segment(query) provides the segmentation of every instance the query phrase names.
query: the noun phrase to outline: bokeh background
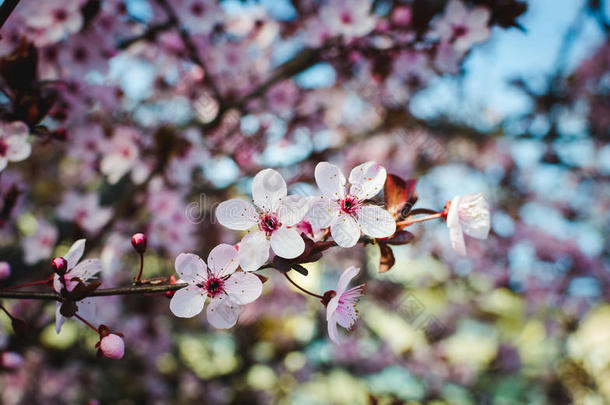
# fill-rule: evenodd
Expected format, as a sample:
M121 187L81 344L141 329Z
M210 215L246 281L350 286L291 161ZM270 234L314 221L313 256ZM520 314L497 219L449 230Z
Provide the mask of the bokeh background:
M372 159L403 178L417 178L418 206L439 210L455 195L483 191L492 208L492 231L488 241L467 240L468 258L453 253L444 222L413 225L414 243L393 247L396 264L389 272L378 274L379 252L376 246L329 250L319 262L306 265L310 275L292 277L315 292L332 288L343 269L354 264L362 269L359 280L368 282L367 294L359 305L361 320L338 347L327 338L324 308L318 301L301 295L271 269L260 272L268 277L262 298L246 307L236 327L227 331L213 330L202 315L186 321L172 316L165 296L99 298L98 321L126 334L126 356L118 362L95 357L96 334L75 321L68 321L58 336L54 329L54 303L5 299L2 304L29 324L26 337L14 336L7 316L0 317L1 352L19 354L23 363L0 372L2 404L118 403L183 404L570 404L601 405L610 403L610 181L610 4L603 0L494 0L458 1L467 14L482 8L487 18L469 19L465 26L477 39L465 41L462 33L443 34L442 25L450 20L447 0L367 1L262 0L258 1L148 0L20 0L0 30L1 122L23 121L30 129L31 156L0 171L0 259L11 264L11 274L1 287L46 278L50 273L49 258L63 254L76 238L87 237L87 257L101 257L105 267L101 277L105 287L128 285L139 266L128 237L138 230L149 236L145 276L171 276L175 255L186 250L205 256L217 243L236 243L241 236L218 225L212 214L217 202L249 193L252 176L261 168L274 167L285 176L293 193L314 194L313 169L320 160L349 168Z

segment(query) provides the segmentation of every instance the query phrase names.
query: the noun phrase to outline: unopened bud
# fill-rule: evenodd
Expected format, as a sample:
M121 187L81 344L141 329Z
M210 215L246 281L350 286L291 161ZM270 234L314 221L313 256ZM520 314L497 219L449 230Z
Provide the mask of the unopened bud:
M124 341L118 334L111 333L101 338L99 348L104 356L111 359L121 359L124 354Z
M52 260L52 267L55 273L61 276L65 274L67 270L67 264L68 266L67 260L66 260L62 257L57 257Z
M8 278L9 276L10 278L11 271L9 263L4 261L1 261L0 264L0 280L3 280Z
M141 233L137 233L132 235L131 240L132 245L134 249L135 249L137 253L142 254L146 251L147 243L147 238L145 234Z

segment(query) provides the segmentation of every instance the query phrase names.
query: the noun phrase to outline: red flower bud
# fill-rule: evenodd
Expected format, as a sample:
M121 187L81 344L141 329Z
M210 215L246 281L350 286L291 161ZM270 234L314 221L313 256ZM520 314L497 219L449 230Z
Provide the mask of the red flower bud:
M137 253L142 254L146 251L147 244L147 240L146 236L142 233L137 233L132 235L131 240L132 245L134 249L135 249Z
M55 273L61 276L65 274L67 270L67 264L68 266L67 260L66 260L62 257L57 257L52 260L52 267Z

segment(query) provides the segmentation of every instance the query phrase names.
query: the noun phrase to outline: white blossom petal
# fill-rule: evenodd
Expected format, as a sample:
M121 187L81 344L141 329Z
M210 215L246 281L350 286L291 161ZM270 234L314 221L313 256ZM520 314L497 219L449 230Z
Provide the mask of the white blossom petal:
M354 218L348 215L340 215L330 226L332 239L341 247L351 247L357 244L360 237L360 227Z
M62 303L58 302L56 302L56 316L55 329L57 334L59 334L63 325L65 322L66 318L61 315L60 308L61 310Z
M226 244L220 244L212 249L208 257L208 266L213 274L219 278L233 273L239 265L239 252L234 246Z
M287 187L285 181L279 172L272 169L265 169L261 171L254 177L252 185L252 193L254 204L263 209L269 211L276 211L278 208L280 203L287 194Z
M7 158L3 156L4 157L0 157L0 171L2 171L6 167L8 163L8 159Z
M396 229L396 224L395 220L389 212L379 206L373 205L363 205L358 211L357 215L359 224L360 224L362 232L366 235L376 238L388 237L394 234Z
M464 238L462 230L459 224L455 226L449 227L450 237L451 244L454 250L459 254L463 256L467 255Z
M175 316L185 318L190 318L200 313L204 307L206 295L204 290L193 285L189 285L177 291L176 291L170 302L170 310Z
M262 265L266 263L269 257L269 252L270 244L263 232L258 231L254 231L243 237L239 245L239 263L243 270L248 271L254 271L259 269Z
M76 265L82 256L84 252L85 245L86 239L80 239L73 243L73 244L67 253L63 257L67 262L67 269L69 270L76 266Z
M236 324L240 311L240 306L227 295L221 295L210 300L207 310L207 319L212 326L219 329L227 329L232 327Z
M292 226L300 222L308 211L309 207L307 199L298 195L289 195L282 199L282 201L278 208L277 215L280 222L285 226Z
M387 173L385 168L373 161L369 161L361 164L352 169L350 173L349 180L351 185L350 190L350 194L362 200L369 199L375 196L383 189L386 179Z
M220 203L216 210L216 217L220 224L230 229L237 230L247 230L256 225L258 218L257 212L254 206L248 202L240 199L232 199L221 203Z
M280 228L271 235L270 241L271 247L276 255L284 258L291 259L297 257L303 253L305 246L304 240L296 230L291 228Z
M328 321L328 333L330 338L335 344L339 344L340 342L339 336L337 328L337 322L334 316L329 320Z
M6 156L9 161L17 162L25 159L30 156L31 152L31 145L26 140L19 138L15 136L10 136L6 138L7 149Z
M332 200L342 199L345 195L345 188L346 180L340 169L336 166L325 162L319 162L315 169L315 179L318 186L324 196Z
M340 212L339 206L337 202L324 197L320 197L315 199L310 205L310 207L305 217L307 220L313 227L321 229L329 227L337 218Z
M207 280L207 268L205 262L197 255L190 253L180 253L175 260L175 268L177 273L181 279L188 283L194 283L203 280Z
M352 266L344 270L339 279L336 292L339 297L346 289L352 279L357 275L360 270L359 268Z
M255 274L243 272L235 272L226 280L224 288L226 292L231 298L235 302L240 305L248 304L256 300L261 295L263 286L261 280Z
M77 264L68 274L69 278L77 278L84 282L85 281L94 277L98 273L102 272L103 268L101 260L97 259L87 259Z

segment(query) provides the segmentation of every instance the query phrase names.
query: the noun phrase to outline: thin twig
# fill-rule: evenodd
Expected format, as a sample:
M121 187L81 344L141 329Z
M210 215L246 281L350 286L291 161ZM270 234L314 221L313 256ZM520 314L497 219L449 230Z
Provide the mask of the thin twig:
M283 273L286 279L294 286L301 291L311 296L321 299L325 298L324 297L320 295L313 293L305 289L297 284L285 273Z
M160 293L179 290L187 286L187 283L181 283L177 284L171 284L148 286L138 286L114 288L102 289L98 289L92 292L88 297L105 296L133 295L153 293ZM54 292L24 291L10 291L0 291L0 298L25 299L53 300L62 301L63 299L58 293Z
M19 2L21 0L5 0L0 7L0 28L2 27L9 17Z

